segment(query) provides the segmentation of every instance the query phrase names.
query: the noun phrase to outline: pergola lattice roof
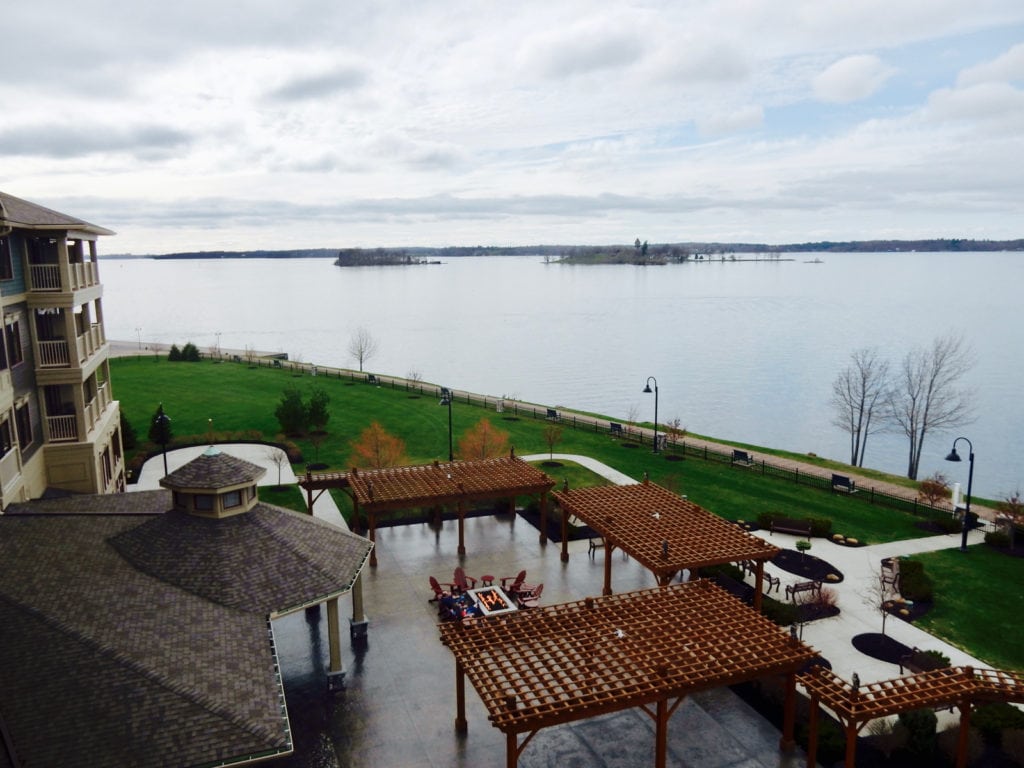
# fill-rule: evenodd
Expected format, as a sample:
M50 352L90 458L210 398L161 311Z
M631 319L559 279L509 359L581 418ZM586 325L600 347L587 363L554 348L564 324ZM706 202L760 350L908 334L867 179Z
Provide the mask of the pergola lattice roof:
M762 561L771 559L779 550L702 507L654 483L646 481L635 485L604 486L555 491L552 496L565 512L580 519L613 545L622 549L658 576L674 574L686 568L692 569L744 560Z
M370 511L375 511L473 501L548 492L555 484L548 475L514 455L504 457L467 461L437 462L421 465L376 469L355 469L342 473L310 473L298 483L308 491L335 487L347 489L359 506Z
M702 581L542 607L516 613L440 625L441 636L483 700L493 725L509 735L643 705L772 673L795 672L817 653L717 586Z
M832 711L844 722L859 726L872 719L926 707L953 706L972 700L991 700L1024 702L1024 675L1015 672L967 667L950 667L861 685L855 690L852 685L829 670L817 667L798 680L824 706Z

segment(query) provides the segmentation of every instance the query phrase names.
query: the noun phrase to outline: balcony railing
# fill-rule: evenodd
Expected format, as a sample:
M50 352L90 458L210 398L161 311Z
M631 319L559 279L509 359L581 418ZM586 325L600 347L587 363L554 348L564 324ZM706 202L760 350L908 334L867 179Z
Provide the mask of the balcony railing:
M14 482L18 479L21 471L21 464L19 460L19 452L15 450L11 450L0 459L0 489L6 490Z
M60 367L70 367L70 361L68 345L67 340L61 339L59 340L41 340L38 342L39 348L39 358L38 363L39 367L47 368Z
M76 415L61 415L59 416L48 416L47 420L50 442L78 442L78 433L76 419Z
M63 270L66 275L66 280L62 282L62 264L31 264L29 270L31 285L31 290L52 292L73 291L99 284L97 263L89 262L67 264L68 269ZM67 283L66 287L63 282Z

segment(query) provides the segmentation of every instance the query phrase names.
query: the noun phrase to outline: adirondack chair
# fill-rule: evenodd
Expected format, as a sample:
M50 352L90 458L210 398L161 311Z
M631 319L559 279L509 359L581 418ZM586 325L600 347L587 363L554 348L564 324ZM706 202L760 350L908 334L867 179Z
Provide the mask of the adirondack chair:
M465 592L472 588L474 588L476 584L476 579L466 575L462 567L458 567L454 569L453 579L457 592Z
M517 596L518 605L520 609L536 607L542 594L544 585L542 581L528 592L519 592Z
M437 602L439 599L450 595L454 584L448 583L442 584L433 576L429 576L429 582L433 593L433 597L429 598L427 602ZM444 587L448 587L447 591Z
M500 581L502 590L511 598L515 599L516 595L522 586L526 576L526 571L522 570L515 576L507 576L501 577Z

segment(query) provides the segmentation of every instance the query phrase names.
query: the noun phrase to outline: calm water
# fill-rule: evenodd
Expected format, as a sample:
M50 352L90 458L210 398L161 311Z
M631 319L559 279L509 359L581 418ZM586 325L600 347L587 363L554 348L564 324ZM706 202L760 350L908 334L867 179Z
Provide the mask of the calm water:
M874 345L896 365L906 351L948 333L962 333L973 347L977 362L963 383L974 392L977 420L953 434L932 434L926 441L920 478L939 470L966 487L967 467L942 461L956 435L968 436L976 449L974 493L998 498L1024 485L1024 410L1020 383L1024 377L1024 325L1020 318L1020 287L1024 282L1024 254L822 254L820 264L805 263L815 255L798 255L795 260L748 263L696 263L658 267L553 265L533 257L456 259L442 265L337 269L329 259L172 261L103 259L105 325L110 339L185 344L289 353L292 359L344 367L356 366L346 350L353 327L365 325L380 344L366 369L401 376L415 371L427 381L467 390L602 413L620 419L653 420L654 398L641 392L649 375L659 384L658 417L662 423L677 417L691 432L848 460L848 436L831 425L830 385L855 348ZM865 464L896 473L905 472L907 444L900 435L876 435L869 442Z

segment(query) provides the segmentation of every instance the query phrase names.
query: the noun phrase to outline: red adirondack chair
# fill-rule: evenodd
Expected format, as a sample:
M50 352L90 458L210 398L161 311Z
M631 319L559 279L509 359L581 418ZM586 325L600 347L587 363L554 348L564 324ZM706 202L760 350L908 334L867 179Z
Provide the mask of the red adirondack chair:
M500 581L502 590L511 598L515 599L516 595L522 586L526 576L526 571L522 570L515 576L507 576L501 577Z
M429 582L433 593L433 597L429 598L427 602L436 602L441 598L450 595L451 591L455 584L446 583L442 585L434 576L429 576ZM445 587L449 588L446 590L443 588Z
M537 586L527 593L521 591L517 596L518 605L520 609L536 607L542 594L544 585L543 583L539 583Z
M466 575L462 567L457 567L454 571L453 580L455 585L455 589L460 592L465 592L472 588L474 588L476 584L476 579Z

